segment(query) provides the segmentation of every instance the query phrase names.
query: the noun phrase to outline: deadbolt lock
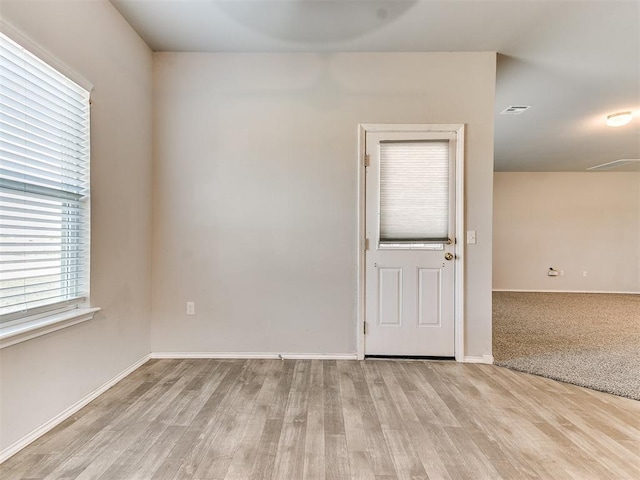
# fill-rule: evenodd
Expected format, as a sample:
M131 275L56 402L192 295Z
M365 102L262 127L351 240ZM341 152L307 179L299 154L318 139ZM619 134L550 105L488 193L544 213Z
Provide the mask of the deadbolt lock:
M448 252L446 254L445 252L444 258L448 261L452 260L454 257L454 255L452 253Z

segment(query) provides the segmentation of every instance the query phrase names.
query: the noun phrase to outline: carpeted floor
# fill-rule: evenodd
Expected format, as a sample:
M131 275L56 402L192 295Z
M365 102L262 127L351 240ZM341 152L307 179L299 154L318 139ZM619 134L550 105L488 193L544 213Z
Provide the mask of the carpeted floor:
M497 365L635 399L640 401L640 295L545 293L493 292L493 355Z

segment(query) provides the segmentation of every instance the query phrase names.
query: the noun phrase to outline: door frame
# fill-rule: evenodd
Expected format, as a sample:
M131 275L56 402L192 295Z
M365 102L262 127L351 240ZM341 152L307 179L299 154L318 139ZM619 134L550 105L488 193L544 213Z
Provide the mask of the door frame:
M465 313L464 308L465 280L465 196L464 153L465 149L464 124L359 124L358 129L358 216L358 244L357 249L358 253L357 264L358 275L357 296L357 323L356 327L357 349L357 359L362 360L365 355L365 337L364 333L365 317L365 288L366 284L365 241L366 236L365 223L365 211L366 175L365 170L366 134L376 132L400 132L404 133L419 132L456 132L455 187L455 223L456 231L454 243L455 264L454 269L454 353L456 361L460 362L464 361L465 349Z

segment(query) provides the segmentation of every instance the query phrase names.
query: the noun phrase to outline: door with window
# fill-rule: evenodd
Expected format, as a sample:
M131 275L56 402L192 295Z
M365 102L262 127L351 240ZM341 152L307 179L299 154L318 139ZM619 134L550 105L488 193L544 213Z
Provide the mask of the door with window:
M373 132L367 131L365 145L368 162L365 184L365 227L366 231L365 272L365 355L454 357L454 334L455 180L456 131L388 132Z

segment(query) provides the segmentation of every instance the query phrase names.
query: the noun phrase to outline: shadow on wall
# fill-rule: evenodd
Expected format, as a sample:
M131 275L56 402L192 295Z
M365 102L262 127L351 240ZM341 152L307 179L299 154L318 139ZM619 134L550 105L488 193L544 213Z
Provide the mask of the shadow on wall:
M369 1L365 2L355 1L340 2L330 1L282 1L274 2L254 1L232 2L213 2L216 7L236 22L260 33L276 39L307 43L333 42L361 37L385 26L396 20L416 4L417 0L396 2L384 1ZM313 23L297 21L301 18L314 18Z

